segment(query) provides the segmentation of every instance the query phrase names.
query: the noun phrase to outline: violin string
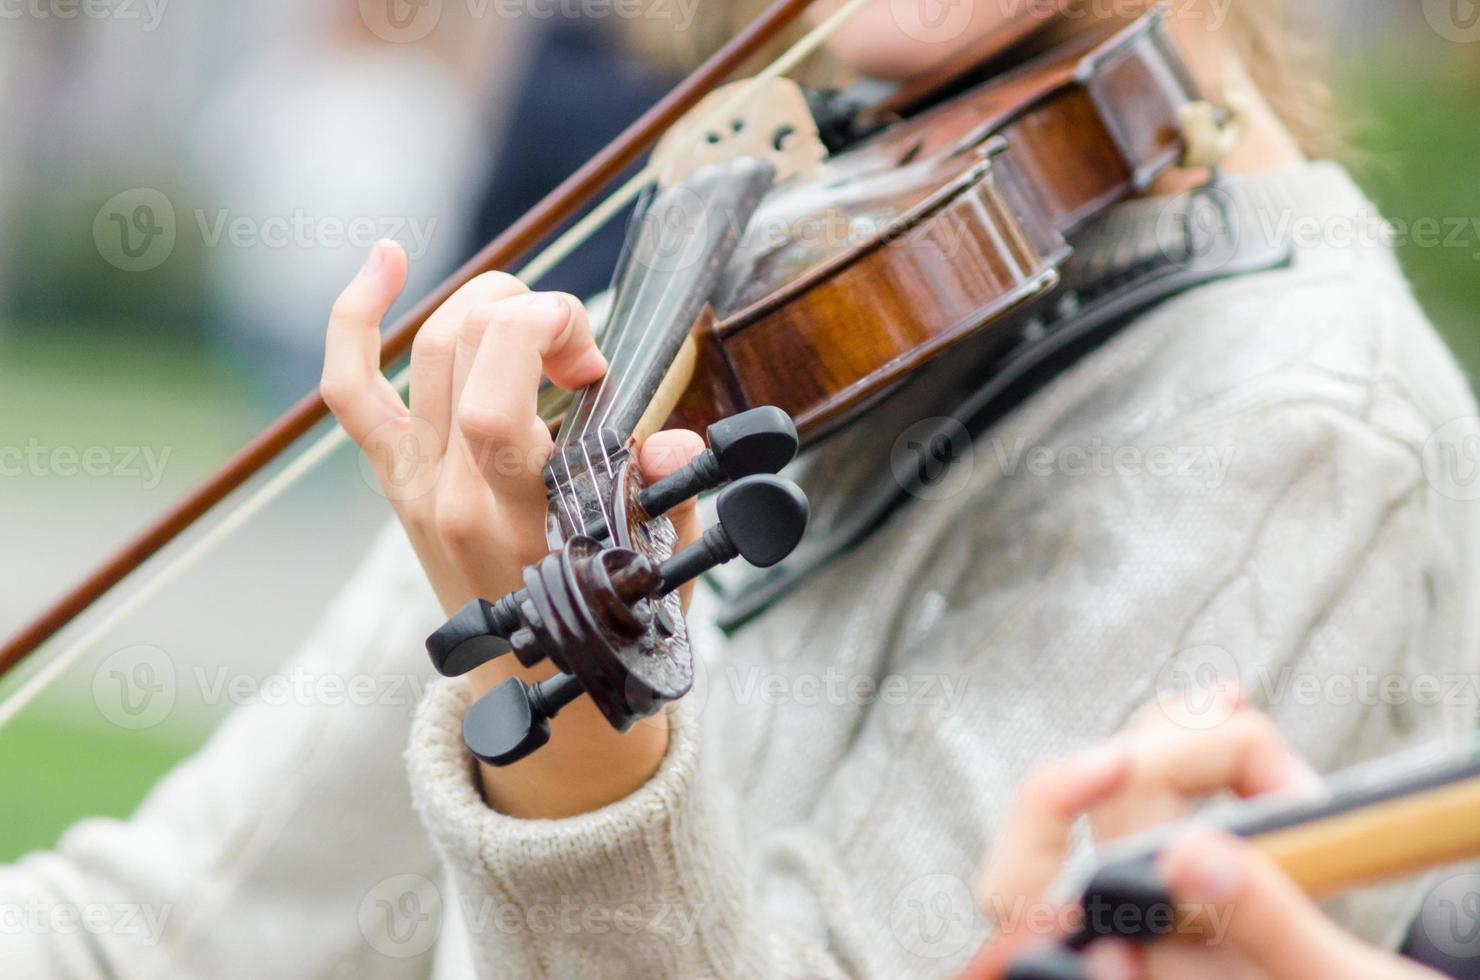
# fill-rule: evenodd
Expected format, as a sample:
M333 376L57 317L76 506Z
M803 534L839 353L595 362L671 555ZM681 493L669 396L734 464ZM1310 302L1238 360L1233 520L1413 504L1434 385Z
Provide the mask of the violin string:
M578 529L582 526L579 520L579 510L567 499L565 486L556 479L555 484L556 499L562 513L565 517L569 527ZM557 447L555 452L564 455L563 450Z
M265 508L303 480L338 449L351 443L342 427L336 424L240 501L202 535L121 600L0 703L0 730L118 627L145 606L168 586L223 544ZM614 217L653 179L657 172L652 161L518 270L518 275L530 288ZM802 37L794 45L753 77L760 79L780 77L813 52L854 13L873 0L850 0ZM410 370L408 366L392 377L392 384L403 394L409 386ZM739 102L738 96L715 113L716 118Z
M654 311L638 333L639 339L652 331L657 323L663 322L662 309L674 294L677 285L668 285L655 299L646 295L657 287L655 277L649 276L639 279L636 296L626 306L630 309L641 309L648 304ZM598 405L609 383L616 379L615 393L606 402L598 427L604 426L610 419L624 392L627 380L638 372L636 367L625 362L603 377L594 394L594 399ZM642 239L639 235L629 263L630 268L642 263ZM655 234L654 254L661 256L664 247L661 224ZM581 434L583 438L595 420L597 408L593 408L583 425ZM685 264L693 258L681 254L677 258L679 264ZM684 238L680 247L687 248L693 245L692 238ZM629 320L621 325L627 329L633 329ZM603 443L603 458L607 457ZM625 331L620 338L626 339ZM621 352L619 347L613 354Z
M616 529L604 500L604 495L599 490L594 494L602 519L607 530L607 540L613 544L617 543ZM588 450L586 441L582 440L580 444L583 455L586 461L587 471L595 485L597 475ZM575 533L582 533L582 528L578 525L575 529ZM605 457L606 453L603 442L602 456Z
M562 234L518 271L519 279L540 278L589 239L592 234L611 220L657 176L659 170L652 161ZM767 80L785 75L814 52L855 13L872 0L850 0L814 27L776 59L752 77L756 81ZM741 91L716 109L709 119L718 118L743 102L746 93Z
M567 490L574 493L568 483L562 484L557 475L554 484L555 497L567 522L567 526L573 529L573 533L578 533L583 526L581 519L581 510L578 500L567 499ZM564 460L566 456L566 440L563 432L556 438L552 453L557 454ZM555 465L554 454L546 466ZM569 468L567 460L567 475L569 479Z
M66 672L113 631L237 532L259 513L293 487L342 446L351 443L342 427L335 426L327 431L203 534L104 614L83 634L30 677L0 704L0 729L10 722L51 684ZM398 384L410 380L408 369L395 379Z
M585 457L587 471L594 487L600 485L589 451L588 436L600 410L602 420L596 426L598 432L609 421L617 399L621 395L626 376L637 373L636 367L624 360L606 373L590 396L593 404L576 436ZM659 319L655 313L641 328L635 328L631 320L625 320L618 325L618 333L613 337L612 352L614 360L631 348L626 343L629 331L637 329L639 339L653 330ZM654 279L650 276L639 277L636 293L629 304L624 295L622 304L629 309L638 310L643 308L648 299L646 294L654 288ZM617 541L614 524L602 496L597 493L597 503L610 541ZM619 378L615 392L603 410L598 408L609 383L613 377ZM603 437L599 452L609 477L613 476L609 450ZM641 237L634 247L628 269L641 263ZM667 294L659 297L654 306L660 307Z
M641 376L635 368L629 368L618 378L612 396L607 400L600 425L605 425L627 392L629 381ZM675 287L670 287L655 299L654 304L655 310L659 310L673 298ZM684 251L680 252L677 261L683 264L694 260L694 256L688 247L694 242L693 238L684 240ZM661 322L661 318L656 312L643 333L650 332L656 323Z
M783 76L808 57L869 0L850 0L809 31L776 59L751 78L752 83ZM617 195L635 196L658 171L657 161L651 161L644 169L608 200L618 209L627 203L626 198L616 204ZM748 93L742 85L702 120L707 123L722 119L746 100ZM525 268L539 269L543 260L560 261L569 250L563 241L558 239ZM605 422L619 400L615 396L607 401ZM599 395L613 375L609 373L603 378L597 393ZM618 394L622 393L625 378L618 382ZM591 423L592 417L588 416L582 434ZM698 147L690 147L691 157ZM695 124L692 129L703 128ZM669 297L659 298L660 303Z
M520 270L521 279L526 272L541 274L561 261L635 197L658 175L660 161L651 160L641 171ZM754 83L780 77L794 68L813 53L840 27L870 0L849 0L751 78ZM742 85L704 118L703 122L708 123L721 119L743 103L749 94ZM596 397L600 396L614 372L609 372L598 386ZM587 433L593 416L588 415L580 434L583 439ZM597 219L600 212L599 223L586 227L588 219ZM700 129L701 125L691 125L691 129Z
M594 405L583 424L579 438L585 438L596 416L595 405L599 405L602 397L613 378L618 378L616 390L616 394L621 394L626 377L636 373L637 368L625 362L616 369L608 371L601 380L593 395ZM648 299L646 294L653 288L654 280L650 275L639 280L637 292L628 308L640 310ZM609 421L616 398L614 394L602 411L601 426ZM639 336L644 335L652 330L657 318L654 314L640 332ZM634 264L642 262L641 254L635 254L632 260ZM660 296L654 305L659 307L666 296ZM621 351L620 345L613 353L618 355ZM618 340L626 340L624 333Z

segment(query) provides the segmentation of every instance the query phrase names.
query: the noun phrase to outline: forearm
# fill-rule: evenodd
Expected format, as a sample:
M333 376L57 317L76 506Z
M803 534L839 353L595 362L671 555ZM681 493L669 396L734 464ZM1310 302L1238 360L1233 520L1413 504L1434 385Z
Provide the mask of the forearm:
M465 685L441 681L431 688L414 725L409 757L413 789L423 819L456 882L463 908L477 910L466 917L479 977L526 977L621 974L657 977L781 975L767 964L769 930L753 897L727 788L706 780L701 772L700 730L695 712L683 702L672 711L669 743L656 772L629 795L594 812L564 819L519 819L489 807L479 795L476 776L458 732L468 704Z

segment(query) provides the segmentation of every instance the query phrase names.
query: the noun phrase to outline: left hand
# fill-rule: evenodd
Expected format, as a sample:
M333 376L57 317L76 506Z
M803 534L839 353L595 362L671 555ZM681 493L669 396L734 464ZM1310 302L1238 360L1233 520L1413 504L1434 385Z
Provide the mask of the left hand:
M995 920L1001 931L978 955L963 976L977 980L1002 977L1018 954L1058 938L1032 931L1035 920L1063 921L1057 908L1051 917L1030 914L1043 903L1069 852L1071 828L1080 815L1088 815L1098 840L1112 839L1187 815L1195 801L1226 790L1244 798L1319 783L1314 771L1290 748L1271 721L1234 698L1229 719L1214 728L1195 730L1177 724L1178 704L1151 705L1116 738L1067 761L1047 766L1023 783L977 891L988 918ZM1143 977L1188 980L1211 978L1306 978L1314 975L1365 978L1432 978L1435 974L1352 937L1329 919L1280 869L1244 841L1201 828L1173 842L1161 856L1160 871L1180 909L1193 907L1214 931L1142 947L1118 940L1098 940L1086 952L1087 975L1122 980Z
M380 322L405 285L408 266L404 249L383 241L337 300L328 325L321 394L344 428L369 459L446 615L476 597L494 600L521 587L523 569L546 555L547 499L541 472L554 444L536 410L541 375L571 390L602 378L607 366L593 339L584 308L573 296L533 292L512 276L489 272L468 282L430 316L416 337L410 360L410 406L380 372ZM666 719L662 714L622 735L613 730L592 701L583 697L554 719L555 735L544 750L508 768L480 767L486 797L497 808L516 816L557 817L591 811L632 793L658 769L667 747ZM637 463L649 483L686 464L704 445L696 433L657 433L641 447ZM525 670L511 657L500 657L468 673L464 679L475 699L513 675L534 682L554 672L551 663ZM670 510L682 544L695 534L692 502ZM399 472L409 450L409 473Z

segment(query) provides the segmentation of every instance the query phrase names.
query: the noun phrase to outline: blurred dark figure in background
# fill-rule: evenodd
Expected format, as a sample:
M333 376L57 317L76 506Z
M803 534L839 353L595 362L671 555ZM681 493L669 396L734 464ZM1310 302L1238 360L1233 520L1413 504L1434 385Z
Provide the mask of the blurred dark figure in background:
M606 21L564 17L550 22L539 34L512 112L486 175L487 181L466 251L470 254L508 227L560 181L576 170L632 121L661 98L678 78L635 61ZM622 217L610 222L542 282L540 286L588 298L607 287L623 241L629 207Z

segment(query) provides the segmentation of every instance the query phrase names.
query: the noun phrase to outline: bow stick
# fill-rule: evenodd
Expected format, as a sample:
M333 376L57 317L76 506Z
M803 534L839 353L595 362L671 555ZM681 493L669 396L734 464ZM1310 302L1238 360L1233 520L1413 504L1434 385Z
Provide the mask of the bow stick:
M427 296L386 334L382 344L382 367L395 362L407 352L419 328L458 288L479 274L508 267L550 234L629 165L710 92L800 16L814 0L778 0L628 128ZM233 492L265 468L329 414L317 391L305 396L154 523L125 544L82 581L0 647L0 679ZM0 706L0 728L115 625L345 443L344 431L337 426L300 455L183 555ZM651 164L555 241L520 273L528 282L539 278L618 212L653 174ZM806 57L868 0L850 0L759 74L770 78L785 73Z

